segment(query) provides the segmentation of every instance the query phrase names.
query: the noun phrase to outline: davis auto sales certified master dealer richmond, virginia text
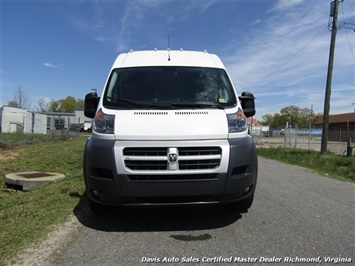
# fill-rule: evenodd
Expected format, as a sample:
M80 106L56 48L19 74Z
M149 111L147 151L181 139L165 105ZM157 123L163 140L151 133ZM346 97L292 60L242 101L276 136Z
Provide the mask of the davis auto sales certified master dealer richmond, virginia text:
M335 264L340 263L351 263L354 259L347 257L324 257L322 261L321 256L315 257L297 257L299 256L291 257L274 257L244 257L236 256L224 257L220 256L212 257L190 257L142 257L141 262L144 263L201 263L199 262L206 263L255 263L259 262L262 263L322 263L322 262Z

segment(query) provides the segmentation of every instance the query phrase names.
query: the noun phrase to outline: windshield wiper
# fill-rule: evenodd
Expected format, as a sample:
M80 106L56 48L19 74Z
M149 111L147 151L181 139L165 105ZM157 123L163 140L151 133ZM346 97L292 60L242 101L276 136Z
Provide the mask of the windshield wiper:
M130 105L138 107L143 107L143 105L139 103L128 100L122 99L111 97L105 97L112 103L121 103Z
M177 108L210 108L225 109L222 105L218 104L209 104L191 103L175 103L171 104L171 106Z
M121 103L136 107L147 109L175 109L173 106L169 105L168 105L148 104L136 102L124 99L120 99L111 97L107 97L107 99L112 100L109 102L114 103Z

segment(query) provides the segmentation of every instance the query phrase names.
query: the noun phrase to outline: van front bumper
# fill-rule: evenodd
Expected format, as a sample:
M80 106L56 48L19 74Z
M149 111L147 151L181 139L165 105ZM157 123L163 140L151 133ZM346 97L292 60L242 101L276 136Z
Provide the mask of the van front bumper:
M114 140L103 140L91 138L86 143L84 154L84 177L88 196L92 201L105 205L117 206L142 205L169 205L202 204L230 203L245 199L253 195L256 187L258 163L254 141L249 137L244 138L227 140L223 141L221 165L218 169L181 171L164 171L140 172L122 168L123 154L117 151L117 145L123 146ZM184 146L188 145L199 146L199 140L189 143L174 143L173 146ZM166 143L156 142L150 146L165 146ZM142 143L133 142L135 147L140 147ZM207 145L214 142L210 140Z

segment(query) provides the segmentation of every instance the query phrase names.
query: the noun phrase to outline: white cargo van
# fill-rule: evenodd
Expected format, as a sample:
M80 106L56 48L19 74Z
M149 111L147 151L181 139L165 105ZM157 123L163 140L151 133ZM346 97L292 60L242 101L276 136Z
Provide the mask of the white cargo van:
M94 93L87 94L85 98L85 115L94 119L91 137L87 141L84 154L84 178L91 209L95 212L101 211L106 206L216 204L228 204L237 208L241 211L246 211L252 204L257 181L257 156L254 142L248 133L247 117L255 115L254 96L250 93L243 93L238 97L228 74L222 62L216 55L205 52L183 51L133 51L119 55L113 65L101 97Z

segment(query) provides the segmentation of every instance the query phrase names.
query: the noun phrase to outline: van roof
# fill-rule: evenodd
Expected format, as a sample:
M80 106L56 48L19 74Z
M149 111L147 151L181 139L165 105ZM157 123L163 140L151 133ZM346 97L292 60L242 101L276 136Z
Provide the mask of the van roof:
M213 54L209 54L207 51L201 52L195 51L173 50L153 50L151 51L131 51L128 53L124 53L119 55L114 63L112 68L138 67L149 66L194 66L203 67L220 68L225 69L223 64L217 55Z

